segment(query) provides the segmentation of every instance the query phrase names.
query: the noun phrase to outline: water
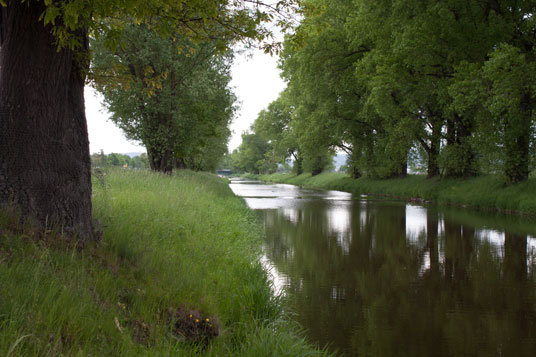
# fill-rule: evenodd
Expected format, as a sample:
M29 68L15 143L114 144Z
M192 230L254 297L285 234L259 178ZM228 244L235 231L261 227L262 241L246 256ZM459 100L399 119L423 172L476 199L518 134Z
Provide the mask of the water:
M303 326L310 341L343 355L384 356L536 356L536 222L526 217L487 214L461 209L446 209L356 197L343 192L310 190L288 185L277 185L234 179L230 186L238 196L243 196L250 207L257 211L264 223L266 235L264 243L265 263L270 269L277 289L287 295L296 314L295 319Z

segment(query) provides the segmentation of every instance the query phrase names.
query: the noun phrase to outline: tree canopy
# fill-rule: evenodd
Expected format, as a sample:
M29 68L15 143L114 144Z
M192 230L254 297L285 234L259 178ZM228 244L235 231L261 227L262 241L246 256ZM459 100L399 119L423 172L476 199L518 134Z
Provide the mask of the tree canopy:
M214 170L219 160L226 151L227 140L230 134L228 127L233 117L235 98L228 85L230 80L229 70L232 59L232 52L218 53L215 41L196 43L180 35L169 38L164 38L142 25L129 25L124 31L121 40L122 45L113 52L108 50L102 41L95 41L92 71L98 91L103 94L105 103L112 115L112 119L126 134L128 138L142 142L146 146L151 166L156 171L170 172L174 165L196 169Z
M285 99L291 120L287 127L296 139L297 149L306 157L316 151L334 150L347 152L353 177L364 175L377 178L404 177L409 169L424 169L428 176L467 177L487 173L502 173L508 183L526 180L534 164L535 91L534 80L536 23L533 16L536 4L530 1L425 1L307 0L302 2L303 18L293 34L285 38L280 64L286 84Z

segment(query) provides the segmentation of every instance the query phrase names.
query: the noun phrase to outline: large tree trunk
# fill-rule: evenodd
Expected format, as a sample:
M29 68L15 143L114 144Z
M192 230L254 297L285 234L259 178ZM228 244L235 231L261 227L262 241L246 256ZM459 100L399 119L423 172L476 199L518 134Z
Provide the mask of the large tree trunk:
M477 176L478 172L476 165L476 154L473 145L470 140L472 135L473 129L473 124L472 120L466 117L467 118L460 118L459 123L457 130L457 140L462 148L462 167L463 165L462 174L463 178L468 179L466 178Z
M188 167L188 166L185 159L183 158L177 158L174 163L174 167L178 169L187 169Z
M430 135L430 143L427 149L428 158L427 163L427 178L431 178L436 177L440 175L440 170L438 161L439 157L441 139L442 121L438 119L431 121L432 131Z
M314 161L313 164L311 175L314 176L315 176L321 173L324 169L323 157L321 156L317 156Z
M400 168L397 177L398 178L402 179L407 177L408 169L408 163L407 156L406 154L406 159L404 160L400 163Z
M472 133L472 122L469 118L464 118L457 114L455 114L447 120L447 132L446 136L447 150L450 156L444 170L444 177L458 177L469 178L477 175L476 162L475 163L476 155L474 149L470 141Z
M29 0L23 3L19 1L9 1L8 8L4 8L3 39L0 54L0 205L13 207L20 212L23 218L35 220L41 228L52 227L76 234L82 243L93 237L91 206L91 180L89 148L84 102L84 68L88 63L80 56L75 56L75 52L65 49L58 51L54 36L50 32L50 27L45 27L38 19L45 9L42 1ZM76 55L87 51L87 35L81 31L81 35L86 48L78 49Z
M297 175L301 175L303 172L303 168L302 164L303 162L303 158L300 153L299 151L296 153L292 152L293 158L294 156L293 170L296 174Z
M162 173L171 174L173 169L173 154L170 150L165 147L159 146L155 147L146 144L146 145L150 166L153 171L161 172Z
M148 130L148 134L144 136L142 140L147 149L148 156L151 168L154 171L170 174L172 173L175 155L171 144L174 140L171 136L172 131L171 127L172 116L160 113L152 114L157 116L155 117L150 117L148 116L144 118Z
M529 93L525 93L522 98L521 103L521 108L519 117L511 118L507 119L505 127L505 166L505 173L508 183L517 183L527 180L529 175L529 155L532 111L531 102L531 97Z

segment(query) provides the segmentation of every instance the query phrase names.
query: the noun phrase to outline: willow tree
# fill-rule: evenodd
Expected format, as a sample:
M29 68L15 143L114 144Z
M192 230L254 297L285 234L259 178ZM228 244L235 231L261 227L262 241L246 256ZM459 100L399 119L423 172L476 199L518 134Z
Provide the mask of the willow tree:
M225 38L264 40L269 34L261 24L270 19L270 8L261 6L258 1L216 0L139 0L135 1L117 0L0 0L1 36L0 67L0 206L12 206L23 217L30 217L42 227L49 226L60 227L77 235L82 243L93 237L91 209L91 189L89 147L84 105L84 85L89 65L88 35L106 38L110 47L116 45L118 34L125 23L125 18L138 24L159 18L153 29L164 36L177 31L192 38L211 38L210 25L218 22L224 30L217 35L223 38L222 43L230 43ZM277 3L281 7L292 0Z

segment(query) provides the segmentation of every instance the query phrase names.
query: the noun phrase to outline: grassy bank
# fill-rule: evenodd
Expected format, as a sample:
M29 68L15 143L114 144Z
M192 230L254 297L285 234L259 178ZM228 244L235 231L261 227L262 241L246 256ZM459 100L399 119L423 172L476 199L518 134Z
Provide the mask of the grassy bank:
M489 176L466 179L427 179L422 176L409 176L404 179L374 180L365 178L353 179L344 174L338 173L325 173L315 176L308 174L297 175L276 173L278 174L249 176L266 181L292 184L305 187L338 190L359 194L369 194L399 199L432 201L442 204L461 205L486 210L495 210L536 215L536 179L531 179L520 184L508 186L501 177Z
M94 181L94 214L103 233L101 241L82 250L56 232L49 232L45 235L19 225L16 216L4 211L0 215L0 356L17 355L215 355L316 355L321 353L308 346L296 333L296 328L285 319L281 301L272 295L267 277L258 260L262 232L254 216L241 199L235 197L226 183L213 175L183 172L167 177L145 172L114 171Z

